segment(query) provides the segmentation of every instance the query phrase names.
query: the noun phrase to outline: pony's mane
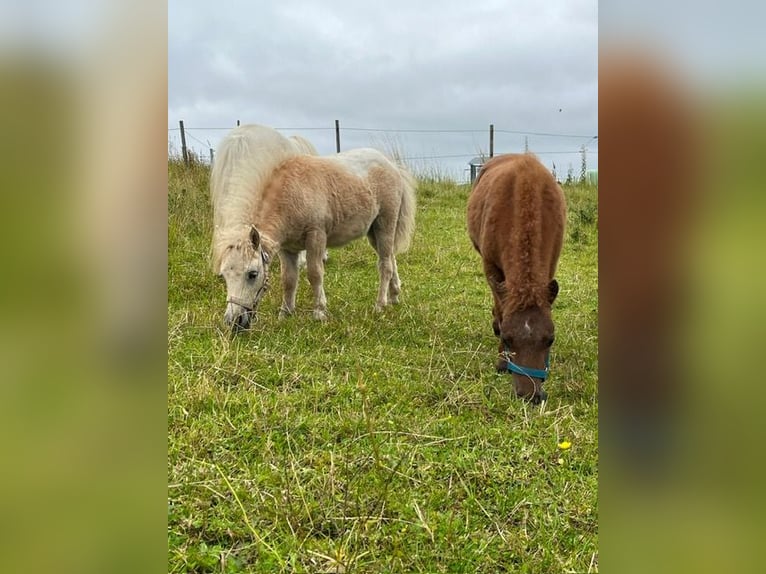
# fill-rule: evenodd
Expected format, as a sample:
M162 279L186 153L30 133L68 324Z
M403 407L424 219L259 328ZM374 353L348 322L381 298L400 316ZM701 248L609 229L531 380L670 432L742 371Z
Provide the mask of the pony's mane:
M497 158L499 170L505 169L506 173L501 175L513 196L514 212L513 216L514 222L509 243L515 246L514 253L515 257L506 263L512 271L506 279L503 291L506 295L506 301L513 306L513 311L535 306L542 307L548 303L548 289L547 268L540 266L541 254L543 203L550 176L533 154L516 154ZM514 174L511 179L509 173Z
M295 148L300 154L311 155L317 156L319 154L313 144L308 140L301 136L291 136L289 139Z
M217 236L213 248L214 258L212 264L216 273L220 272L221 261L224 255L231 249L236 249L242 252L244 260L255 258L257 254L257 250L253 245L250 239L250 231L251 227L249 224L246 228L234 228L225 233L221 233ZM269 237L261 234L261 248L272 258L275 254L275 242Z
M219 273L223 257L229 249L239 247L244 250L246 255L254 256L255 251L249 239L250 225L246 226L237 226L214 233L213 242L211 252L211 263L214 273Z
M219 273L222 255L227 247L247 238L255 209L261 197L264 187L275 168L285 159L301 154L292 141L271 128L258 125L246 125L234 129L224 138L217 151L211 175L210 184L214 226L211 250L211 262L214 273Z

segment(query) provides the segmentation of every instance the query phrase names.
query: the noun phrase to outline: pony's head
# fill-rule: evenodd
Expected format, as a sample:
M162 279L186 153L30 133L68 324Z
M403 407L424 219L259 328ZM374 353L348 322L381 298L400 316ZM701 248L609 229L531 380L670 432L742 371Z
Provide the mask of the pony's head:
M498 363L498 369L511 372L515 393L520 397L528 399L535 403L545 400L548 396L541 387L548 375L549 355L550 349L554 341L554 326L551 314L551 306L558 293L558 283L553 279L548 286L548 295L545 304L531 306L505 314L499 326L499 334L501 341L501 357Z
M262 246L261 237L254 225L250 230L246 239L227 245L221 256L219 268L219 275L225 280L227 291L226 310L224 316L225 323L236 331L248 328L255 315L255 311L268 286L269 256Z

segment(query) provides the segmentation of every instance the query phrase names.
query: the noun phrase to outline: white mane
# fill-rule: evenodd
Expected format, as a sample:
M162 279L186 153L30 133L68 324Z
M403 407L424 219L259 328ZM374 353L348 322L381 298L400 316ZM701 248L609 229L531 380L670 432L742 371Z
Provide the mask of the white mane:
M302 154L309 155L318 155L317 151L313 144L308 140L300 136L291 136L289 139L295 147L298 152Z
M299 149L299 143L292 143L298 139L289 139L271 128L258 125L246 125L234 129L224 138L217 151L211 175L210 184L214 226L211 253L213 271L218 274L222 255L227 247L247 238L254 213L268 179L275 168L287 158L305 153Z

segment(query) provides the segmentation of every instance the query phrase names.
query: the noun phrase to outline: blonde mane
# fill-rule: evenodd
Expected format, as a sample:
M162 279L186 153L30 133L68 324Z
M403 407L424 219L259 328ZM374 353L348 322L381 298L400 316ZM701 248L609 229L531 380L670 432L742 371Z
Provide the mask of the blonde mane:
M317 150L311 142L305 138L301 136L291 136L289 139L297 151L301 154L317 156L318 154Z
M299 143L294 143L298 138L287 138L271 128L258 125L244 125L233 130L224 138L217 151L211 175L210 186L214 225L211 249L211 263L214 274L219 272L222 257L228 247L240 243L247 238L256 208L260 200L265 186L274 169L286 159L306 152L299 150ZM311 146L305 139L299 138Z

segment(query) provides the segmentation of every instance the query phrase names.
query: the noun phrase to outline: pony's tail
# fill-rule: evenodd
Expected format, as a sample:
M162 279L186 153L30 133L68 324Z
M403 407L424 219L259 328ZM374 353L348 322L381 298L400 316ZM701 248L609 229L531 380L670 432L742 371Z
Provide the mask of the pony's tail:
M409 248L412 236L415 228L416 198L415 192L417 184L413 175L404 166L396 165L401 175L403 192L398 217L394 241L394 252L398 254L404 252Z

